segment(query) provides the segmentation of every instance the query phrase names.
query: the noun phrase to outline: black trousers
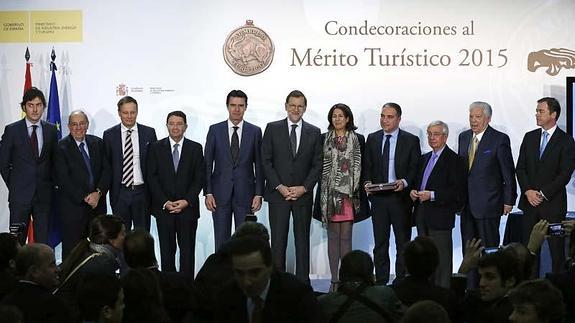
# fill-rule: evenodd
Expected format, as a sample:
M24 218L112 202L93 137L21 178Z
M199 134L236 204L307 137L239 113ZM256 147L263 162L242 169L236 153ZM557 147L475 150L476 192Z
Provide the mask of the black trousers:
M282 271L286 271L286 252L288 239L290 212L293 216L293 227L295 244L296 262L296 276L303 282L309 283L310 259L309 260L310 250L310 229L312 213L312 204L300 206L289 203L269 203L269 220L271 232L271 243L273 263L278 270Z
M434 280L436 285L446 288L450 288L450 280L453 273L453 252L452 229L442 230L431 229L426 222L424 211L423 213L420 208L416 214L416 223L418 236L426 236L432 239L438 249L439 257L439 263L434 274Z
M62 258L65 259L79 242L87 237L89 233L89 225L91 221L96 215L105 214L105 210L103 211L97 208L93 209L87 204L78 205L70 202L62 198L60 201L60 217L62 245Z
M144 183L135 189L131 189L122 187L120 189L118 200L113 207L113 214L122 218L124 222L127 231L138 228L144 229L149 232L150 228L150 217L148 207L149 199Z
M50 212L51 206L49 202L39 202L35 196L30 203L23 203L11 202L9 203L10 217L10 225L23 224L23 231L19 238L20 245L24 245L26 242L28 227L30 223L30 216L33 216L34 240L38 243L48 243L50 226Z
M392 227L395 236L396 252L395 270L396 278L402 279L405 275L405 267L402 254L406 244L411 240L411 215L405 201L402 196L402 193L392 192L380 193L369 197L372 208L372 220L375 246L373 251L376 277L377 284L385 284L389 283L390 265L389 248L390 230Z
M168 272L175 272L176 268L175 264L176 242L180 252L180 272L192 278L194 277L195 263L195 245L197 225L197 218L189 212L183 212L179 214L171 214L164 210L157 215L156 218L160 247L161 263L161 270Z

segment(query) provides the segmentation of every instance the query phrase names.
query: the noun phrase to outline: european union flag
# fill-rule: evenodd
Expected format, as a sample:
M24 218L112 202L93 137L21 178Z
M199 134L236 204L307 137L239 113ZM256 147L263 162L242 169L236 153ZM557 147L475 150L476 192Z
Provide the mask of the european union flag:
M52 61L50 64L51 76L50 89L47 114L47 121L56 125L58 132L57 131L59 141L62 137L61 122L60 106L56 74L56 65L54 61L56 57L54 49L52 49L51 57ZM58 190L54 190L52 195L52 207L50 223L50 231L48 244L54 249L61 241L61 230L59 213Z

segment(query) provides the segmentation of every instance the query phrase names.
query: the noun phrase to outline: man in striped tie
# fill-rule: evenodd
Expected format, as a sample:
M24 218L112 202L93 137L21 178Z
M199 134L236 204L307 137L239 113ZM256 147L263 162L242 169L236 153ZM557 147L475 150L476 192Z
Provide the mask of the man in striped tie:
M156 134L154 129L136 122L138 111L138 103L133 97L125 96L118 101L117 106L121 123L110 128L105 131L103 137L107 159L112 171L110 190L110 201L113 213L123 219L127 230L131 228L142 228L149 231L150 227L149 204L149 194L145 182L146 158L149 145L157 140Z

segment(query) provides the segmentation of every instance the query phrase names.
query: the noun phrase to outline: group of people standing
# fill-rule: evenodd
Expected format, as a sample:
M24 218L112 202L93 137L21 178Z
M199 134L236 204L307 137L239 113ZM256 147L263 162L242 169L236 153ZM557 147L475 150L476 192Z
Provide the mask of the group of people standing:
M381 129L364 137L357 133L351 108L341 103L332 106L328 114L328 131L322 135L319 128L303 120L308 100L302 92L294 90L285 99L286 118L268 124L263 134L260 128L244 120L249 98L242 90L232 90L226 98L228 120L209 126L205 147L184 137L188 125L186 114L181 111L170 112L165 120L169 136L158 141L154 129L137 123L138 105L134 98L125 96L117 104L120 123L104 131L103 139L87 134L89 119L82 110L72 111L68 118L69 135L58 142L56 126L41 120L46 101L42 92L34 87L25 92L21 105L26 117L5 127L0 146L0 172L9 189L10 224L28 224L32 214L36 241L47 242L53 189L57 185L62 227L63 257L67 257L74 246L87 237L89 223L96 215L106 213L106 195L108 191L113 214L121 218L126 228L150 229L150 214L155 216L158 227L162 270L175 271L176 244L180 250L180 271L193 277L196 229L200 212L199 193L204 190L206 208L212 212L216 250L231 237L232 217L236 227L243 223L246 215L257 212L265 199L268 203L273 265L285 272L289 222L293 218L296 258L296 277L309 284L310 252L310 228L312 216L324 223L328 233L328 255L334 289L337 284L340 259L352 249L352 223L372 217L374 236L374 261L377 284L387 284L390 277L389 239L392 228L397 250L395 276L401 278L407 275L402 257L404 247L411 239L411 227L415 224L419 235L431 237L439 249L440 263L435 279L438 284L446 287L452 272L452 234L456 213L461 213L462 241L480 238L485 247L499 246L499 217L512 211L517 195L515 173L522 191L518 207L524 211L523 219L525 238L539 219L560 223L565 218L567 201L565 188L575 168L575 145L573 138L555 125L562 109L555 98L543 98L537 102L536 117L538 128L524 135L516 168L513 161L509 136L489 126L493 109L486 102L473 102L469 108L470 129L460 133L457 153L447 146L449 127L443 121L432 121L427 128L428 143L432 150L422 156L419 137L399 128L403 109L396 103L384 103L380 116ZM550 239L554 270L560 270L565 257L563 238Z

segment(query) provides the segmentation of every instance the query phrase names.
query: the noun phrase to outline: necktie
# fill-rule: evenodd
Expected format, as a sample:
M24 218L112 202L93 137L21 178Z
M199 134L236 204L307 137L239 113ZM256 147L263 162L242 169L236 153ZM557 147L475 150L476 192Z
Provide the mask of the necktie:
M547 131L543 131L542 134L542 139L539 152L539 157L541 158L544 151L548 142L548 133Z
M131 136L132 130L127 130L126 133L125 143L123 157L123 168L122 185L129 186L133 185L134 179L133 180L134 175L133 168L133 149Z
M391 135L389 135L391 134L385 135L385 141L382 153L382 161L383 181L385 183L387 183L389 178L389 168L390 148L390 141Z
M263 311L264 305L263 300L258 296L256 296L251 298L254 305L251 315L251 323L262 323L263 321Z
M436 161L438 157L436 153L434 152L433 152L429 161L428 162L424 171L422 180L420 188L421 191L425 189L427 184L427 182L432 171Z
M37 158L39 157L38 141L37 132L36 133L38 126L36 125L32 125L32 131L30 139L31 143L32 152L34 157Z
M295 157L297 153L297 140L296 129L298 125L296 124L292 124L291 126L292 128L290 134L290 143L292 152L292 156Z
M85 145L82 141L79 146L83 159L88 171L89 179L89 188L91 192L94 188L94 179L92 171L90 159L85 149Z
M474 159L478 145L478 139L476 135L473 135L473 138L471 146L469 151L468 162L468 169L470 170L474 161Z
M179 161L179 152L178 148L179 144L177 142L175 145L174 143L174 148L172 154L174 169L177 172Z
M232 158L233 164L237 165L239 157L239 138L237 132L239 128L238 126L233 126L234 131L231 138L230 150Z

